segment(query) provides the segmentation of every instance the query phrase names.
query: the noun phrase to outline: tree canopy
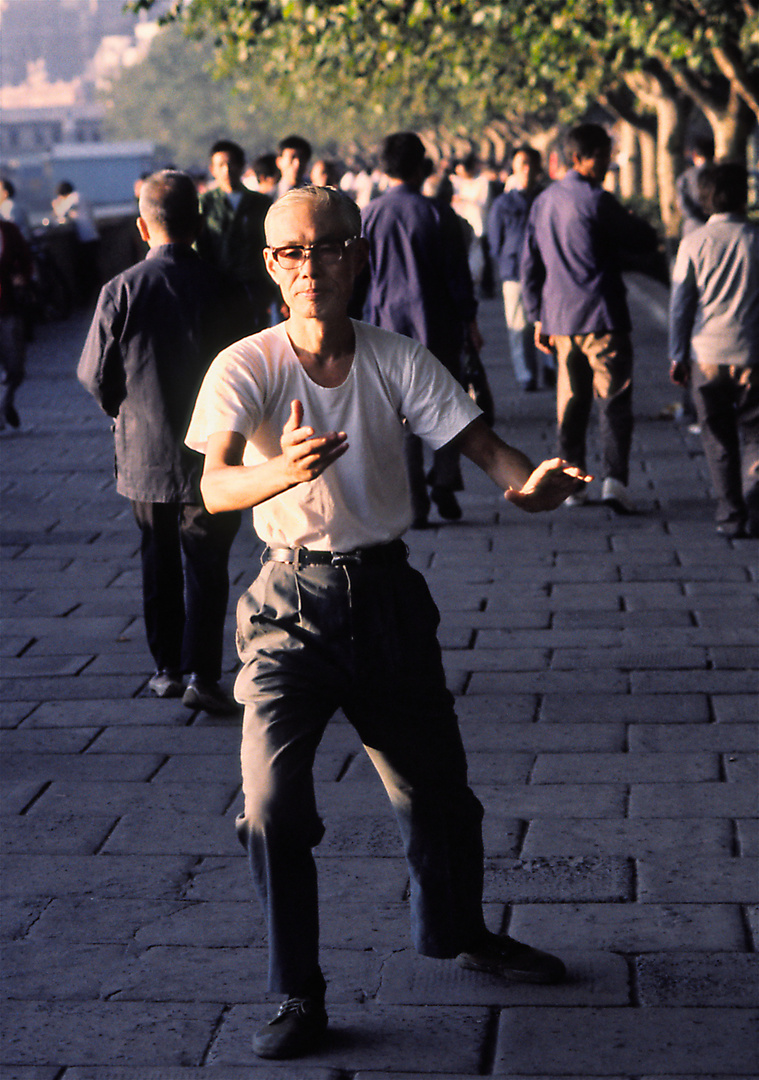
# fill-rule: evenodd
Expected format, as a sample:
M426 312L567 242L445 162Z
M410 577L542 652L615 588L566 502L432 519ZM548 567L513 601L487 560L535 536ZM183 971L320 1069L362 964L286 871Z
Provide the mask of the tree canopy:
M465 123L478 127L497 117L520 125L573 115L635 71L653 67L665 72L679 92L701 105L723 105L732 96L759 117L759 9L756 0L487 0L476 4L458 0L176 0L171 13L194 37L207 36L215 45L218 67L248 91L263 84L283 101L342 110L346 126L379 118L385 126L404 117L408 127ZM155 0L131 0L134 10L151 8Z

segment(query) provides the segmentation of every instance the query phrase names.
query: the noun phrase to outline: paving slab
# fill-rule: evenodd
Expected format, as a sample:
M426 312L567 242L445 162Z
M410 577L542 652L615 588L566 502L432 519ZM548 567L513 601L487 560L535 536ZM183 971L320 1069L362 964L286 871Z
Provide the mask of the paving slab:
M489 1026L489 1010L463 1007L346 1006L329 1007L330 1023L326 1044L308 1057L309 1065L343 1065L349 1061L351 1070L371 1069L407 1069L409 1061L423 1062L426 1070L453 1071L475 1076L479 1073L482 1044ZM229 1065L249 1065L253 1057L250 1042L251 1034L269 1013L241 1006L232 1008L227 1014L208 1057L209 1063Z
M600 694L596 692L588 692L578 695L548 694L544 697L539 719L550 722L576 722L621 721L659 723L702 723L710 720L709 703L705 695L686 692L674 698L668 698L664 709L659 695Z
M0 857L0 895L10 897L37 897L86 895L178 898L197 860L195 856L124 856L40 855L27 853Z
M673 817L756 817L759 807L759 794L755 783L710 782L693 783L641 783L631 785L629 816L646 818Z
M720 1073L724 1068L748 1074L756 1067L755 1026L759 1013L750 1010L663 1008L617 1009L546 1008L541 1010L518 1007L501 1012L494 1075L512 1075L517 1072L534 1075L552 1072L589 1077L612 1074L616 1070L626 1074L654 1073L659 1076L682 1071L693 1077ZM729 1046L729 1062L725 1057Z
M199 1064L217 1026L220 1010L217 1005L202 1003L97 1002L13 1001L4 1006L4 1029L0 1037L0 1058L6 1065L47 1064L99 1065L112 1067L124 1064L155 1067L157 1063L172 1064Z
M486 859L484 897L489 900L503 899L508 902L527 902L540 900L546 902L568 902L601 898L615 903L632 898L633 878L631 860L610 856L581 856L536 857L516 860L500 859Z
M67 1069L62 1080L344 1080L343 1071L327 1067L312 1067L301 1061L294 1064L284 1062L270 1063L260 1060L253 1066L221 1066L207 1065L200 1067L187 1066L126 1068L76 1067ZM18 1080L27 1080L21 1075Z
M734 833L731 821L725 820L667 819L659 818L654 827L649 819L600 820L578 819L550 820L543 819L530 822L522 843L521 851L522 857L554 855L620 855L638 858L654 855L670 858L687 855L692 858L706 854L728 856L733 853Z
M674 858L663 860L650 857L640 859L637 865L639 898L643 903L686 902L710 903L714 902L755 903L759 901L759 857L724 857L704 855L697 858Z
M623 958L607 952L577 952L563 949L562 956L568 971L567 981L558 986L540 986L511 982L482 973L467 971L448 961L420 957L412 949L392 954L383 964L377 1001L384 1004L424 1005L431 1003L438 1005L480 1005L495 1006L572 1004L607 1006L629 1004L630 986L628 966Z
M741 953L668 953L659 955L649 954L638 958L636 962L638 999L642 1006L681 1006L754 1008L759 1006L759 963L755 954Z
M685 727L681 725L667 724L658 725L637 723L628 725L628 741L631 752L667 752L676 746L684 752L703 750L727 752L756 750L759 733L755 724L743 723L722 724L710 723Z
M520 940L540 942L545 949L560 951L565 948L594 950L604 949L625 954L671 951L744 951L747 946L745 927L741 910L737 904L639 904L635 903L615 904L590 902L582 904L514 904L508 931Z
M540 753L531 776L531 782L536 784L573 783L592 783L602 777L605 782L616 781L626 783L667 781L672 782L719 780L721 775L719 755L693 752L625 753L609 754L564 752L560 753Z

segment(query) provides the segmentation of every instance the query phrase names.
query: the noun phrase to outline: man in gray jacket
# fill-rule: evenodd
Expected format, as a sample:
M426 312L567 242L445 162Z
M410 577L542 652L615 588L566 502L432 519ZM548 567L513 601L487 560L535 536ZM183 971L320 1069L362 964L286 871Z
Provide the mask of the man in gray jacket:
M203 458L186 447L183 440L199 386L212 359L224 347L242 335L243 302L230 281L191 250L200 222L196 190L190 176L167 169L146 180L140 192L138 230L150 248L146 259L104 285L78 367L78 378L107 414L114 417L117 492L130 499L141 534L144 614L148 643L157 668L148 685L158 697L182 697L186 706L214 712L230 712L235 706L218 685L222 661L223 628L228 598L228 555L240 523L240 513L207 514L198 490ZM181 675L190 675L186 688Z
M759 535L759 227L746 219L747 171L741 163L724 163L704 167L698 188L707 218L706 224L688 234L681 243L673 272L670 308L670 342L671 378L679 385L691 384L711 481L717 498L716 531L730 539Z

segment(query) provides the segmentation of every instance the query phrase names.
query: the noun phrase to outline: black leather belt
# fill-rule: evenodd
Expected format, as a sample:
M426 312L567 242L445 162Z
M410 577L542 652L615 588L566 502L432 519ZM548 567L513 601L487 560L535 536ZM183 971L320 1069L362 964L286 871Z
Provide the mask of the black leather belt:
M261 557L262 564L271 561L289 564L296 569L308 566L342 566L351 564L362 565L387 565L407 561L408 549L402 540L398 539L388 543L355 549L345 552L313 550L302 547L295 548L279 547L267 547Z

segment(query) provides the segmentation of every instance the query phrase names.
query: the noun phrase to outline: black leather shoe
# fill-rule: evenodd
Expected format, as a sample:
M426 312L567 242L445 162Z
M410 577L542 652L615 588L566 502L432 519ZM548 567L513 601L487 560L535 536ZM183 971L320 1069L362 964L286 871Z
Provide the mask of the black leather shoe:
M481 942L471 951L461 953L457 958L457 963L465 969L486 972L513 981L541 984L555 984L563 981L566 976L565 964L558 958L515 940L505 935L498 935L487 932Z
M275 1016L253 1036L253 1050L258 1057L269 1059L284 1059L300 1056L315 1048L327 1029L328 1019L323 999L319 997L290 997L281 1004Z
M728 540L745 539L751 536L742 522L727 522L716 525L716 532Z
M453 491L447 488L437 487L433 487L430 492L431 501L434 502L441 517L447 520L459 520L462 515L462 511Z
M187 707L193 709L203 709L210 714L223 715L231 715L239 711L239 707L216 682L205 681L193 673L190 678L182 698L183 704Z

